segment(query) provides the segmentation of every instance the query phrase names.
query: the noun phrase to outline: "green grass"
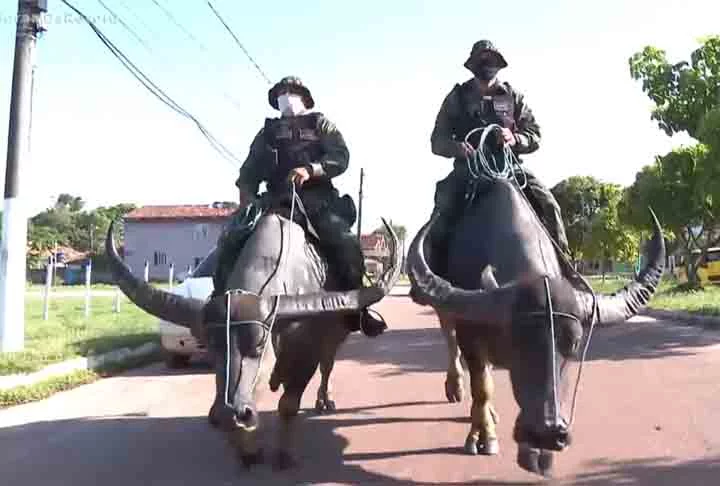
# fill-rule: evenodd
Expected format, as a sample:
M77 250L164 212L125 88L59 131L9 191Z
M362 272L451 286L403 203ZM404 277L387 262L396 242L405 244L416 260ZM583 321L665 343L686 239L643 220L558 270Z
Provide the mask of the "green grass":
M85 291L85 284L81 285L57 285L53 286L51 292L76 292L81 293ZM96 291L111 291L116 289L117 285L107 284L91 284L91 290ZM26 292L43 292L45 287L44 284L35 284L28 283L26 286ZM151 285L159 288L166 289L169 287L167 282L151 282ZM175 286L180 285L176 281Z
M703 289L695 290L688 290L677 285L677 282L672 279L664 278L655 294L651 300L648 307L653 309L673 311L682 311L705 315L720 315L720 286L708 286ZM588 279L595 292L609 294L622 288L631 278L608 277L603 283L600 278Z
M66 375L51 378L32 385L15 387L7 390L0 390L0 409L8 407L45 399L58 392L68 390L129 369L146 365L161 359L159 352L150 355L133 359L119 364L111 364L102 369L96 371L88 370L79 370Z
M112 310L113 297L93 297L91 304L91 314L89 318L84 317L84 301L80 299L51 299L49 309L49 320L42 321L43 299L26 298L25 350L17 353L0 353L0 375L31 372L50 364L80 356L96 355L122 347L135 347L158 339L157 319L141 310L126 299L121 301L121 312L116 314Z

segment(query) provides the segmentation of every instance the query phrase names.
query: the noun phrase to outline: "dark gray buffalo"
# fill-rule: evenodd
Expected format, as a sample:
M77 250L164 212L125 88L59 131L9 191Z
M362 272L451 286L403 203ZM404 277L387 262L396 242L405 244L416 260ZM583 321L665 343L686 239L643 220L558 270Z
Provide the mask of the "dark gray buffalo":
M497 417L491 403L494 385L490 374L493 365L509 370L514 395L520 410L514 429L514 440L519 443L518 464L531 472L548 474L552 466L552 451L561 451L570 444L568 403L559 392L571 385L566 366L583 348L592 326L623 322L633 316L648 302L655 291L664 269L665 246L658 220L652 215L655 226L654 236L648 245L647 265L632 282L614 295L596 295L585 281L557 256L553 242L528 201L511 178L498 178L486 185L460 217L449 242L449 257L446 280L435 274L428 266L424 253L431 251L426 239L434 217L418 232L409 249L407 259L414 300L420 304L432 306L438 314L450 354L446 385L447 400L456 401L463 399L461 354L469 368L472 394L471 427L464 449L471 454L496 454L499 448L495 428Z
M333 292L333 279L322 256L301 225L290 221L287 205L279 205L263 214L237 259L228 281L228 287L246 292L231 294L230 302L225 296L206 302L177 296L150 286L133 276L121 260L115 248L112 224L108 232L106 247L118 285L133 302L150 314L192 329L194 334L207 342L215 358L216 394L209 415L210 424L223 428L244 464L249 466L263 460L258 441L257 385L264 387L268 380L272 392L283 386L277 409L281 420L275 460L276 466L283 468L292 466L293 425L305 388L319 365L322 377L317 394L316 409L321 412L334 410L329 382L337 350L349 334L348 315L379 301L389 292L399 276L397 238L391 227L385 225L392 236L393 264L376 285L352 291ZM226 326L229 311L230 327Z

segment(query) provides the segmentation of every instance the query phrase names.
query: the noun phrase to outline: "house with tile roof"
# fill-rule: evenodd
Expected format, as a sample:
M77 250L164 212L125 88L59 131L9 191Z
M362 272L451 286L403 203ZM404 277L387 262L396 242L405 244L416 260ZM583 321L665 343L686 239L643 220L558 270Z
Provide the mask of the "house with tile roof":
M197 266L214 248L224 225L237 206L221 203L215 203L211 205L195 205L143 206L132 211L124 216L124 260L134 274L141 279L144 275L145 264L147 261L149 279L163 281L168 278L170 265L174 263L175 275ZM361 245L369 272L381 271L390 261L390 249L385 235L380 232L361 235Z
M208 255L215 246L223 226L236 208L232 204L215 203L210 205L159 205L143 206L132 211L124 216L124 260L136 276L143 278L146 261L149 268L148 275L151 280L164 280L168 278L170 265L174 263L174 270L176 275L195 267Z

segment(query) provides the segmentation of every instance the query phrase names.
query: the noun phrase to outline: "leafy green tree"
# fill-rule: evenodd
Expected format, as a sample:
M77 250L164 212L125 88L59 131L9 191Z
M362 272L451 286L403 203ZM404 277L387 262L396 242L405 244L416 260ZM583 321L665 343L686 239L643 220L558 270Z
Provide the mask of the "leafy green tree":
M652 119L656 120L660 128L669 135L685 131L692 137L697 139L699 130L707 114L718 105L720 98L720 36L712 36L705 39L702 45L691 54L690 62L684 61L673 63L668 61L664 50L649 45L629 58L630 72L633 79L641 81L643 90L656 105L652 113Z
M720 36L712 36L705 39L700 47L691 53L690 62L669 63L663 50L649 46L629 58L631 77L642 82L642 89L655 104L651 117L668 136L684 131L700 143L689 147L680 147L665 155L656 158L655 164L644 168L636 177L636 181L626 193L623 212L627 220L639 228L648 227L650 223L646 209L649 204L655 209L662 223L685 248L690 282L698 285L697 267L702 264L708 247L718 244L720 240L717 230L720 224L720 96ZM695 247L701 250L700 259L694 259L691 252Z
M602 183L591 176L572 176L555 185L551 190L562 210L563 222L566 230L571 257L576 262L584 257L584 248L589 237L591 221L594 216L604 205L602 187Z
M634 184L626 192L621 214L627 222L640 229L650 229L651 223L647 209L650 205L666 229L684 250L687 264L687 274L692 285L699 285L697 270L705 257L707 249L720 243L720 235L717 230L720 225L720 166L718 160L704 143L688 147L682 147L656 159L655 164L644 168L636 177ZM700 258L693 257L693 249L701 249Z
M623 190L619 185L606 183L602 183L600 187L600 199L603 203L592 216L589 222L589 234L583 249L585 256L592 259L601 260L603 279L607 270L605 262L612 260L617 261L627 261L632 259L638 250L639 242L639 234L622 221L619 210L623 195Z
M404 242L407 235L407 231L405 226L403 225L396 224L391 221L388 222L397 236L399 242ZM384 225L379 226L373 233L380 233L384 235L389 239L390 236L386 229Z

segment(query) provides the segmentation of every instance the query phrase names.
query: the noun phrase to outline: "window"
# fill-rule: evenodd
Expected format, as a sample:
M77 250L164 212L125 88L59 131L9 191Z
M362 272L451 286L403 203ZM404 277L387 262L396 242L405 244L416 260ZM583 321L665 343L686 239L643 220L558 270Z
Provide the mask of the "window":
M167 257L165 253L155 251L154 254L153 261L155 266L162 265L166 265L167 263Z
M199 241L208 239L209 231L207 224L196 224L193 229L193 233L192 237L193 241Z

